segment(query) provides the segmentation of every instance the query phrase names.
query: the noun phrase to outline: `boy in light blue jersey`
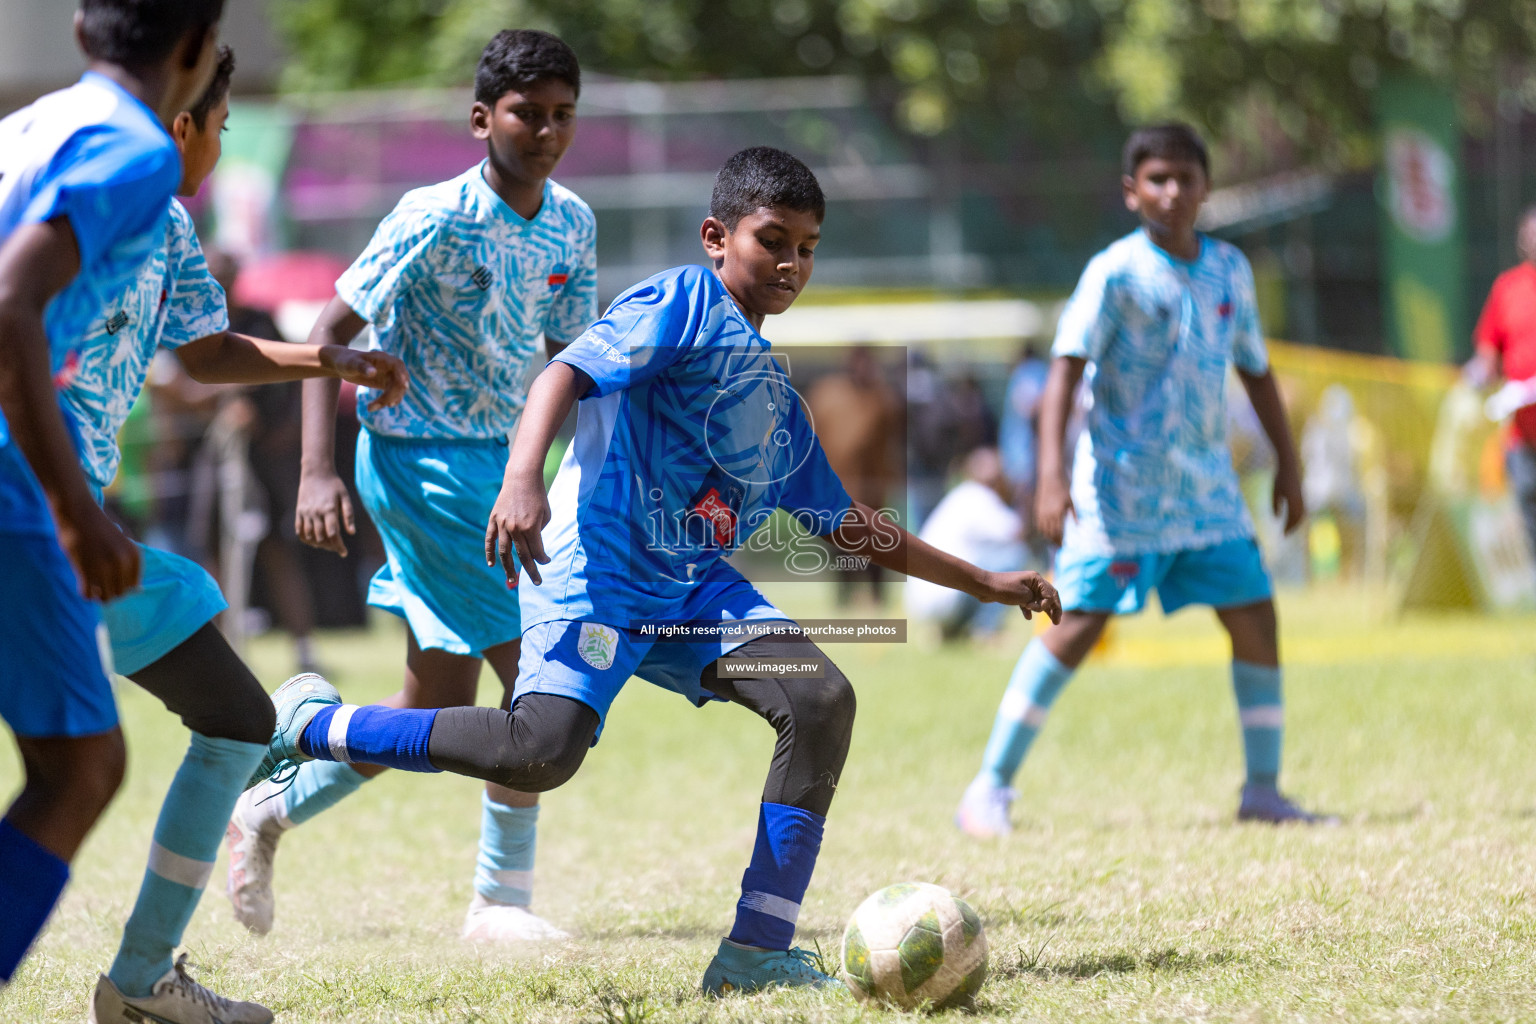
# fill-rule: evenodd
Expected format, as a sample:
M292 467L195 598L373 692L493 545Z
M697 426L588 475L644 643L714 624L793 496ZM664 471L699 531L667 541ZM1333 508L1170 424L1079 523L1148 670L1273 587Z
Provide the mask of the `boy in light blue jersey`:
M235 800L271 726L270 704L262 687L221 636L211 620L226 606L216 582L200 566L178 555L141 545L140 585L103 607L115 668L163 701L192 732L191 746L162 807L140 893L111 969L98 983L90 1016L96 1024L136 1020L199 1021L208 1008L187 987L161 983L176 976L171 956L203 891ZM143 388L151 360L160 349L173 352L193 378L208 383L259 383L326 375L384 387L387 400L397 399L405 384L403 364L386 354L290 345L229 334L225 295L208 270L191 218L179 203L172 199L160 242L142 263L132 284L106 304L54 379L62 403L79 430L82 469L98 494L111 483L121 458L116 436ZM170 133L181 156L180 196L194 195L218 160L234 58L228 47L221 47L212 81L191 107L174 118ZM227 1021L271 1019L265 1008L225 1001L217 1013Z
M68 865L120 783L124 765L123 743L107 673L97 600L114 598L135 584L139 571L138 552L97 506L78 464L72 427L54 395L53 376L69 365L100 306L124 287L163 231L166 206L180 176L179 159L164 125L207 84L212 68L222 2L83 0L75 32L90 67L78 84L44 97L0 122L0 539L0 614L7 626L0 652L0 714L16 736L26 771L25 785L0 825L0 985L9 981L68 880Z
M1208 158L1202 140L1183 124L1137 130L1125 145L1123 186L1127 208L1139 215L1143 226L1092 259L1060 319L1042 410L1037 519L1042 534L1061 547L1055 564L1064 620L1029 643L1009 681L979 773L960 803L956 824L977 838L1009 833L1010 783L1055 698L1101 634L1110 615L1138 613L1154 588L1166 613L1190 604L1211 605L1232 639L1232 677L1248 766L1238 820L1314 822L1320 820L1287 800L1277 789L1283 716L1276 622L1271 590L1226 441L1225 386L1234 365L1278 457L1273 502L1289 533L1304 519L1298 463L1282 401L1271 373L1257 312L1251 267L1237 248L1196 232L1194 225L1209 184ZM1079 379L1086 379L1091 402L1068 482L1061 456L1067 416Z
M362 409L356 466L358 493L382 536L388 560L370 583L369 603L404 618L408 627L405 685L389 702L397 707L430 708L474 704L483 658L498 673L509 701L516 679L522 628L517 594L495 570L476 561L541 341L552 351L575 339L596 317L595 218L584 202L549 178L573 138L581 72L574 53L556 37L537 31L505 31L487 44L477 70L471 129L488 144L488 159L454 179L407 193L343 277L310 338L345 343L371 323L374 347L405 359L413 385L398 407ZM259 933L272 926L272 860L280 834L339 802L382 768L331 763L307 765L280 795L264 788L242 799L231 822L229 894L239 920ZM474 941L518 941L565 937L531 911L538 797L489 785L483 798L480 848L463 936ZM352 531L350 502L333 466L335 388L306 386L303 467L296 520L300 540L345 554L342 531Z
M1034 572L990 573L923 543L849 496L833 473L790 381L761 333L764 317L787 310L809 279L826 201L812 172L790 154L760 146L734 155L719 173L701 236L713 268L689 266L663 272L623 292L601 319L555 357L533 385L484 538L486 564L499 557L509 582L518 571L525 631L516 694L510 712L477 707L419 710L343 705L333 688L317 675L297 676L275 694L279 725L257 778L266 778L289 761L380 763L416 771L451 771L534 792L553 788L570 779L597 738L616 694L634 674L702 706L716 700L741 704L775 726L777 742L758 814L757 839L730 930L705 973L702 988L713 996L780 985L827 985L814 955L790 945L851 737L856 700L847 678L726 560L779 508L841 549L980 598L1059 616L1054 590ZM577 433L547 499L541 471L551 441L578 399Z

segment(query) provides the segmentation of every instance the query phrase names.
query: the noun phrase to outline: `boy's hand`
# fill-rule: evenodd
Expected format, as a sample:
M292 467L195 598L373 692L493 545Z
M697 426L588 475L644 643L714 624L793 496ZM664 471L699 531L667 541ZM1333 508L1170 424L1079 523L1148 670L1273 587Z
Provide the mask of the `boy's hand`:
M1306 513L1300 474L1295 464L1281 464L1277 470L1272 495L1272 510L1276 516L1284 514L1284 533L1288 535L1297 529L1305 517Z
M344 482L333 472L311 472L302 473L298 492L295 528L298 538L307 545L334 552L343 557L347 557L347 549L341 531L351 534L356 534L353 511L348 490Z
M340 345L326 345L321 348L320 358L322 363L336 377L359 386L378 389L381 393L367 404L370 411L374 411L397 404L402 398L409 381L409 373L404 363L397 357L380 351L356 350Z
M1040 480L1036 503L1036 526L1042 536L1054 546L1060 546L1063 537L1065 518L1069 513L1075 515L1068 481L1064 478L1044 474Z
M81 579L81 593L86 599L103 602L112 600L139 586L141 556L138 548L92 500L57 516L57 529L60 545Z
M990 573L986 575L986 590L978 596L987 601L1017 606L1022 610L1026 619L1030 619L1035 612L1046 614L1054 624L1060 623L1061 614L1060 598L1054 586L1037 573L1029 571Z
M490 514L485 540L486 566L492 566L499 558L509 586L518 585L514 553L536 586L543 582L537 566L551 561L542 546L542 530L551 518L551 512L541 476L524 479L508 479L503 485Z

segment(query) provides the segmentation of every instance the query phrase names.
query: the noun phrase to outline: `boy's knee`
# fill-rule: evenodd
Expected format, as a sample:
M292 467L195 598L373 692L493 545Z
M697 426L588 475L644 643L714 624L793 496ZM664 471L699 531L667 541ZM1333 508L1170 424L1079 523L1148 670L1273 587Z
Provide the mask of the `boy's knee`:
M106 808L120 787L126 772L126 747L120 729L112 732L56 746L45 756L28 758L28 788L42 789L50 799L68 803L93 818Z
M269 744L276 724L275 709L270 698L255 684L241 687L227 696L220 706L209 709L207 713L196 716L202 720L194 724L189 714L186 723L191 730L211 737L261 745Z
M555 789L571 779L584 761L587 747L586 742L575 742L576 737L554 737L549 742L537 744L525 751L520 751L515 761L505 766L501 778L491 780L502 786L524 792L540 793Z
M797 731L810 730L822 737L845 737L851 733L856 711L857 701L851 681L834 665L828 660L825 664L825 675L797 693L794 703Z

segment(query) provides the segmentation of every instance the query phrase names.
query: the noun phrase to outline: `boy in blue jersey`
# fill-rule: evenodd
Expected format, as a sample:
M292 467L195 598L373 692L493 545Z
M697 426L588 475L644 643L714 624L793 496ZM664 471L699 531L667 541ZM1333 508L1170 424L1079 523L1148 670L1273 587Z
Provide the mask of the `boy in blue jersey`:
M1064 610L1062 622L1031 641L1018 662L997 715L981 771L961 801L956 822L967 833L983 838L1009 833L1010 782L1055 698L1101 634L1110 615L1136 613L1154 588L1166 613L1192 603L1210 605L1232 640L1232 674L1248 767L1237 818L1265 822L1318 821L1279 793L1282 711L1276 620L1270 587L1225 439L1225 385L1233 365L1278 456L1272 506L1293 531L1304 517L1299 468L1283 404L1268 365L1249 264L1237 248L1196 232L1195 221L1210 184L1206 148L1190 127L1172 124L1137 130L1124 147L1124 201L1142 226L1092 259L1060 319L1041 414L1037 521L1042 534L1059 547L1055 571ZM1086 378L1091 404L1075 453L1070 482L1061 460L1066 423L1078 381Z
M356 466L359 495L382 536L388 559L371 582L369 603L404 618L409 629L404 688L388 701L399 708L436 708L474 703L483 660L490 662L510 699L516 679L522 628L517 594L493 568L475 564L541 339L552 351L575 339L596 317L595 219L584 202L549 178L573 139L581 75L576 56L560 39L538 31L503 31L486 45L477 69L471 128L489 149L487 159L453 180L407 193L345 275L310 337L314 342L345 343L371 323L375 347L405 359L413 385L400 405L383 410L362 407ZM272 861L281 833L332 806L383 770L375 765L308 764L280 795L265 788L242 799L231 822L229 894L238 919L253 931L266 932L273 922ZM483 798L480 848L463 936L470 940L515 941L565 937L530 911L538 797L489 784ZM296 522L300 540L345 555L342 531L354 528L347 489L334 470L335 387L306 385L303 465Z
M176 150L164 126L208 83L213 67L221 0L84 0L74 26L90 67L81 81L0 121L0 532L6 555L0 562L0 614L6 622L6 641L0 648L0 714L16 736L26 774L25 786L0 823L0 982L7 983L65 887L69 863L122 780L124 749L104 660L99 611L92 601L114 598L137 583L138 552L98 507L79 466L69 426L52 389L53 375L65 365L101 304L125 286L163 228L167 203L181 174Z
M224 1021L269 1021L270 1013L252 1003L235 1004L185 981L171 958L210 874L235 799L239 796L259 740L270 731L270 704L261 686L212 624L225 605L215 581L197 564L171 553L140 545L142 571L139 586L102 609L116 669L159 698L192 732L191 746L162 806L141 890L111 969L98 983L90 1012L94 1024L150 1019L164 1021L201 1021L211 1004ZM173 199L161 238L128 287L104 306L55 379L62 403L79 431L82 468L97 494L111 483L121 458L116 436L143 388L150 363L158 350L172 351L193 378L208 383L259 383L328 375L382 387L380 402L397 400L405 385L405 367L390 355L258 340L229 333L225 294L209 272L189 214ZM219 158L234 59L228 47L220 48L213 80L187 111L178 114L169 128L181 158L180 196L194 195Z
M738 152L720 171L700 234L713 267L688 266L664 272L625 291L598 322L557 355L532 386L483 542L488 566L499 556L509 582L522 564L523 657L511 711L459 707L432 711L342 705L334 689L317 675L298 676L274 694L279 726L258 778L267 778L287 761L370 762L419 771L453 771L529 791L551 790L571 777L598 736L613 699L633 674L701 705L717 700L739 703L772 723L778 738L759 810L757 839L732 928L704 975L703 989L715 995L779 985L826 985L813 955L791 946L795 922L818 855L824 823L851 740L855 701L851 684L793 624L726 561L777 508L787 510L811 533L886 566L993 601L1059 616L1054 589L1033 572L989 573L927 545L850 497L832 471L796 394L760 332L765 316L786 311L809 280L825 205L820 186L806 165L783 151L761 147ZM541 468L557 429L580 399L576 435L547 497ZM784 662L820 667L814 678L784 668ZM739 665L718 663L730 651L746 659Z

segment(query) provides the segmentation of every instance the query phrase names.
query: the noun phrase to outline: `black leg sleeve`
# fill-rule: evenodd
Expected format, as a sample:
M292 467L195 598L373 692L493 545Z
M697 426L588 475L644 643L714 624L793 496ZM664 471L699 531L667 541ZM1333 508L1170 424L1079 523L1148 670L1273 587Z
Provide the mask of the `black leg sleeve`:
M760 638L735 649L728 657L781 661L820 662L824 673L818 677L720 678L713 662L701 674L701 684L707 689L760 715L774 727L778 736L762 799L766 802L785 804L826 816L849 750L857 702L850 682L813 642L803 638L787 639Z
M222 634L209 622L166 656L128 677L163 702L191 730L204 736L265 745L271 740L276 715L270 699L250 670L229 646Z
M575 775L600 726L596 711L575 699L549 694L527 694L519 699L511 712L481 707L445 708L436 715L428 743L428 756L433 766L445 771L470 776L524 792L542 792L556 788Z

